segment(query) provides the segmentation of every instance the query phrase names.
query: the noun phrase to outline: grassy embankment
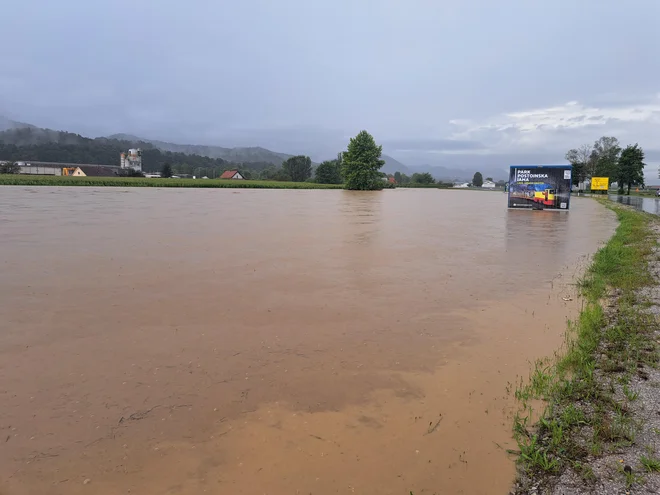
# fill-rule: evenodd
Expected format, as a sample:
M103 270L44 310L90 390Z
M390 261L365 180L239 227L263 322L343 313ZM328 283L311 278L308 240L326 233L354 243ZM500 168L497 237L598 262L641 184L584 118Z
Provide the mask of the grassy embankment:
M514 436L518 444L519 485L523 492L533 484L542 483L547 476L559 474L569 467L587 483L594 480L594 473L588 462L633 443L638 425L630 410L630 404L638 397L627 387L631 379L643 365L658 366L658 348L653 336L655 321L645 309L639 290L654 283L647 262L657 242L650 225L655 221L650 215L615 206L607 205L615 211L620 223L613 237L595 255L591 266L579 283L584 306L576 321L569 323L564 349L553 358L537 362L528 383L520 383L515 393L522 407L514 419ZM545 408L540 415L532 407L544 400ZM646 461L660 466L660 459L653 457ZM632 476L622 470L621 476Z
M131 187L168 187L191 188L257 188L280 189L342 189L343 185L320 184L304 182L287 182L252 180L191 179L151 178L107 177L87 177L49 176L0 174L0 185L45 186L98 186Z

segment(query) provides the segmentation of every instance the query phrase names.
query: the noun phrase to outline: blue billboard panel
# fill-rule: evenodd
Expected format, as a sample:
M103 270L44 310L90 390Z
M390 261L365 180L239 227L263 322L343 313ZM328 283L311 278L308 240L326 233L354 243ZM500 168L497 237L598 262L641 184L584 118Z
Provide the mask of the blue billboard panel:
M568 165L526 165L524 166L511 166L508 191L508 207L519 209L535 209L568 210L570 205L571 175L572 167Z

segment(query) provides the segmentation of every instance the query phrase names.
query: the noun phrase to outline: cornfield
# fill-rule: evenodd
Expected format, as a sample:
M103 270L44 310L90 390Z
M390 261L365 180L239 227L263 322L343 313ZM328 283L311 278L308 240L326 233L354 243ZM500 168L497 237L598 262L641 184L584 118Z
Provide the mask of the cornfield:
M252 180L192 179L148 178L113 177L81 177L59 176L46 176L11 174L0 174L0 185L37 186L75 186L130 187L171 187L194 188L257 188L280 189L342 189L344 185L328 184L321 184L305 182L287 182Z

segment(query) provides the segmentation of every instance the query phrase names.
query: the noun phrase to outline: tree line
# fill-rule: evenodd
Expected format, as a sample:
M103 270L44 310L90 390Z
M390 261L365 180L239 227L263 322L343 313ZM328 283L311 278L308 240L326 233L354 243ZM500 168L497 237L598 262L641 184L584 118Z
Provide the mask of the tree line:
M310 157L301 155L291 157L283 162L279 167L269 164L234 164L221 159L159 150L150 143L101 138L92 139L73 134L50 131L57 136L36 132L28 128L0 132L0 160L9 162L2 170L16 172L15 161L34 161L106 165L119 163L119 154L137 145L142 149L142 163L144 172L160 172L164 177L180 173L198 176L217 177L222 171L237 169L245 178L302 182L311 180L329 184L344 184L348 190L378 190L388 186L387 176L379 171L385 163L381 158L382 148L367 131L361 131L349 141L346 151L339 153L336 159L323 162L314 169ZM414 174L415 181L436 181L428 174Z
M617 138L604 136L595 141L594 145L586 144L568 151L564 157L572 164L572 184L578 186L593 177L608 177L611 183L616 181L620 194L629 193L632 186L638 186L645 187L643 170L645 166L643 149L637 144L629 145L622 149Z
M387 176L379 171L385 162L381 159L382 148L367 131L362 131L350 139L346 151L338 153L336 159L324 161L314 168L310 156L299 155L288 158L279 166L269 165L257 170L241 167L236 168L244 178L249 179L302 182L308 181L324 184L344 184L346 189L355 190L376 190L388 187ZM168 163L162 170L162 176L171 176L177 169Z

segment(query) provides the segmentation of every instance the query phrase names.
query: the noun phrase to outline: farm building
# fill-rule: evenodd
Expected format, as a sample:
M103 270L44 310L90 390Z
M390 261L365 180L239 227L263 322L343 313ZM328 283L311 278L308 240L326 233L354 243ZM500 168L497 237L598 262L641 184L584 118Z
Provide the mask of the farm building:
M40 165L26 164L23 162L17 162L19 169L19 174L40 175L54 175L58 176L62 175L62 167L55 166L49 165Z
M112 168L108 167L98 166L78 166L71 172L67 175L81 177L89 176L90 177L112 177L117 176L116 170Z
M115 171L119 171L119 167L107 166L92 164L80 164L59 162L17 161L15 165L18 165L20 174L39 175L54 175L59 176L63 175L68 176L72 175L81 176L112 176L117 175ZM98 172L92 169L100 169Z
M240 173L238 170L230 170L223 172L219 179L244 179L244 178Z

